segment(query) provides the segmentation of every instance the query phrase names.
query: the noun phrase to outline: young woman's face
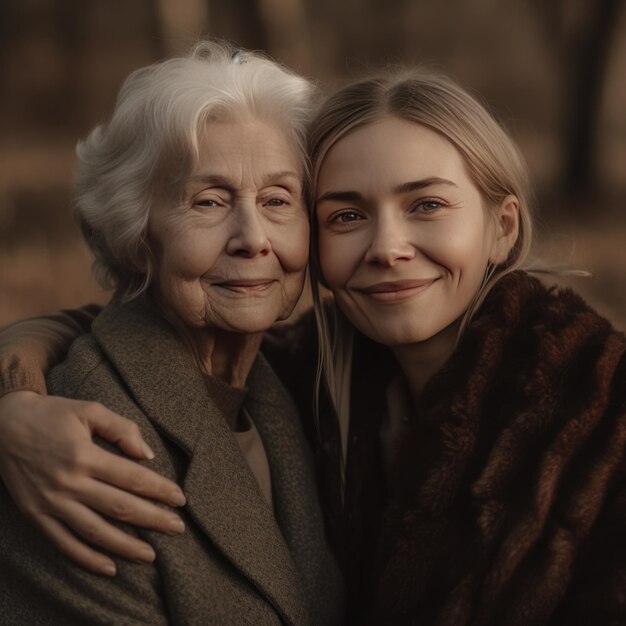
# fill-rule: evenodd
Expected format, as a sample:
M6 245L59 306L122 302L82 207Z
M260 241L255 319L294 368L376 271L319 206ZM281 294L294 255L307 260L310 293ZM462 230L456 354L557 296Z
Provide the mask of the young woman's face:
M437 133L419 124L392 117L387 117L352 132L331 147L321 167L316 198L321 270L342 311L359 330L377 342L391 347L425 341L449 327L463 315L479 288L489 261L496 262L504 260L495 221L488 216L479 192L468 176L461 156L452 144Z

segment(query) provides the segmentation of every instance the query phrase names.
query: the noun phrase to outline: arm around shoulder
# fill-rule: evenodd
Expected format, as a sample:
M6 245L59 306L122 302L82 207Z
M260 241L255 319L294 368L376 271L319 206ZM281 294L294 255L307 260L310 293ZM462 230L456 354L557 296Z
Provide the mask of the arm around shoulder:
M42 394L46 394L45 374L52 366L63 359L69 347L75 338L90 331L91 323L101 309L96 305L88 305L80 309L71 311L62 311L45 317L33 318L14 323L0 330L0 397L11 392L27 390Z

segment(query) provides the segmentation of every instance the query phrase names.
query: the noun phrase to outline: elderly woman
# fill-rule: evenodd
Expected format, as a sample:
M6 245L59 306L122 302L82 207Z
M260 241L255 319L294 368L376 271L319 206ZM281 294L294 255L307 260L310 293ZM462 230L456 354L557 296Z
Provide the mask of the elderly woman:
M9 623L333 624L341 620L341 582L326 545L309 454L292 401L258 350L264 330L289 316L302 291L310 230L303 198L304 161L302 145L312 97L310 84L266 59L232 51L218 44L202 44L187 58L173 59L135 71L123 85L109 123L96 128L78 148L77 214L85 237L95 256L95 272L103 284L114 286L116 296L95 320L91 333L76 340L65 360L51 371L46 382L52 393L103 404L135 422L155 456L149 466L183 487L188 503L181 515L187 532L173 537L142 530L137 534L154 546L159 556L150 566L121 562L114 578L98 577L59 557L35 529L25 524L4 487L0 493L0 622ZM51 517L48 530L62 543L76 541ZM98 543L97 526L88 517L77 531ZM170 534L180 533L184 524L169 512ZM144 542L140 560L152 562L155 552ZM171 504L182 504L180 491L172 486ZM119 544L127 535L117 529ZM123 510L111 514L123 519Z

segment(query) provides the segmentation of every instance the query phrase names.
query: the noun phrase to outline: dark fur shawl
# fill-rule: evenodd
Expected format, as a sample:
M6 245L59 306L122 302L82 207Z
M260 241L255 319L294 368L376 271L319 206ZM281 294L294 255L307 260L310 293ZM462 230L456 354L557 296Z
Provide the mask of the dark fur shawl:
M396 452L394 472L377 549L373 600L363 600L365 623L384 624L529 626L544 624L583 625L626 624L626 500L624 452L626 433L626 340L570 290L549 289L520 271L504 278L490 295L446 366L428 383L408 435Z

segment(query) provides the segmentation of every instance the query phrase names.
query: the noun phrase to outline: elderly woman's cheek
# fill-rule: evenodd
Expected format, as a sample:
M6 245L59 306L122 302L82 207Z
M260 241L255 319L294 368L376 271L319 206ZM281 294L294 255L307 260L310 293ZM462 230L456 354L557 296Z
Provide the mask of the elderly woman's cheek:
M293 247L291 254L286 258L281 259L281 263L285 269L287 271L291 273L304 273L308 262L309 254L309 248L308 237L304 240L296 243Z
M309 252L309 224L307 216L304 213L296 218L291 224L284 225L272 233L272 246L274 253L279 260L281 266L287 273L304 271L308 262Z
M161 307L167 317L172 315L187 326L202 326L206 315L206 294L201 283L197 278L187 279L175 272L166 270L161 272L157 278L158 292L157 296Z
M189 280L202 277L212 268L220 254L222 242L212 241L205 229L198 229L194 232L188 232L172 233L165 251L164 260L168 272L182 279Z

